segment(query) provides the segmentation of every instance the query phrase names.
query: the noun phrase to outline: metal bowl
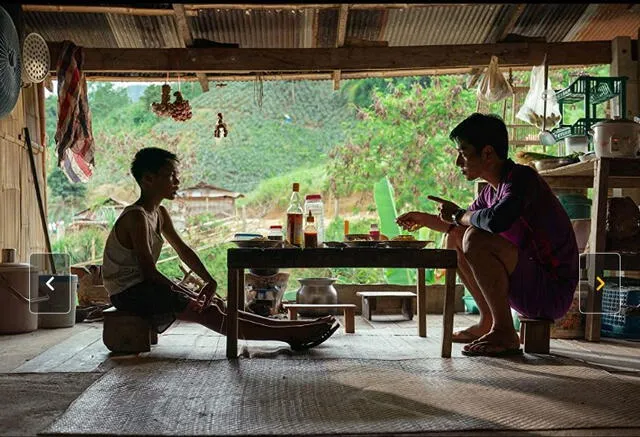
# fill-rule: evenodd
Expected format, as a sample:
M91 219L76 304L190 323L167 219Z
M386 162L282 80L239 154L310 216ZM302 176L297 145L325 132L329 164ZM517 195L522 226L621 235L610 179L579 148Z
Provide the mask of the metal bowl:
M553 169L574 163L576 160L568 158L552 158L548 159L537 160L533 162L538 171L550 170Z

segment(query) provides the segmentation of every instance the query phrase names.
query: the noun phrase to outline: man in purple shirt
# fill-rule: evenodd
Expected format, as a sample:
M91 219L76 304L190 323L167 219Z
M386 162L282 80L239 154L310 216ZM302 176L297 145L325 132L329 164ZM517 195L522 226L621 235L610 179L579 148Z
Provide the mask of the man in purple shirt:
M526 317L549 319L559 319L569 310L578 280L579 259L575 235L569 218L562 206L545 181L530 167L517 164L508 158L508 134L505 124L499 117L475 113L456 126L450 134L450 139L456 142L458 153L456 164L469 181L480 178L488 183L467 210L463 209L451 202L432 196L427 197L440 203L440 215L414 211L399 216L396 222L404 228L413 231L423 226L448 233L447 247L458 251L458 274L478 305L480 312L480 321L467 329L454 333L454 342L468 343L461 353L468 355L505 356L522 353L518 336L513 326L510 306Z

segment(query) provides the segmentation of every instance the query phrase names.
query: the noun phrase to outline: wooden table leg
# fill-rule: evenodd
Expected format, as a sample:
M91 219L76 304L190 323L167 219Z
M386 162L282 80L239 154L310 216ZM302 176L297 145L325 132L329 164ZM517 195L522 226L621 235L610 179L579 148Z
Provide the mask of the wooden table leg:
M427 324L426 315L427 311L426 306L426 295L425 272L425 268L418 268L417 271L417 305L418 327L418 335L421 337L427 337Z
M238 359L238 296L240 292L238 287L239 285L239 276L240 270L228 268L228 292L226 322L226 341L227 339L226 355L228 359Z
M442 346L441 357L446 358L451 358L453 328L453 323L455 307L455 294L456 268L447 268L445 274L445 295L443 313L443 327Z
M344 317L345 329L345 333L354 333L355 331L355 308L344 308Z

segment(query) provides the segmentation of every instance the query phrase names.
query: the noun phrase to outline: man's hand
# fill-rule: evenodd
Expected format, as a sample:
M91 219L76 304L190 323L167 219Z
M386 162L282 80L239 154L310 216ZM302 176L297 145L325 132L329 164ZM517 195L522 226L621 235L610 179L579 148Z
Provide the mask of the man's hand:
M200 311L202 311L209 306L209 305L216 296L217 282L214 280L205 284L201 289L198 295L197 300L199 304L201 303L200 307Z
M439 211L439 215L440 219L447 223L451 224L454 223L453 216L456 212L460 209L459 206L454 203L447 200L442 199L438 197L429 195L427 198L436 202L440 203Z
M406 231L413 232L424 226L422 222L422 213L417 211L412 211L401 215L396 218L396 223Z

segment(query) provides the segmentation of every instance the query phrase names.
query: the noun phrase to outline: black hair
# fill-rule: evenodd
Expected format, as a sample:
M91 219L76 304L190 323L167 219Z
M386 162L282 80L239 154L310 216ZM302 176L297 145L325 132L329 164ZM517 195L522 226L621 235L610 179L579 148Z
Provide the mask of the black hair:
M131 165L131 173L138 183L140 183L143 176L146 172L156 173L166 164L170 161L179 162L177 156L173 153L163 149L155 147L142 148L136 153Z
M489 114L473 113L454 128L448 137L453 141L464 141L472 145L476 150L479 155L484 146L489 145L493 146L496 153L501 159L507 159L508 153L508 134L506 126L501 117L493 114Z

